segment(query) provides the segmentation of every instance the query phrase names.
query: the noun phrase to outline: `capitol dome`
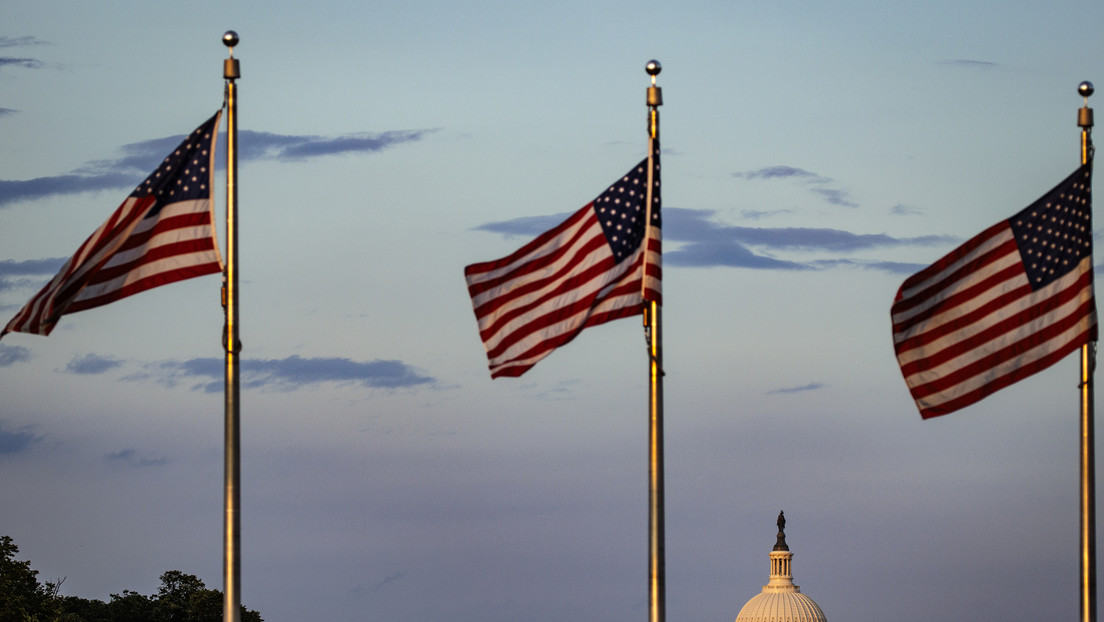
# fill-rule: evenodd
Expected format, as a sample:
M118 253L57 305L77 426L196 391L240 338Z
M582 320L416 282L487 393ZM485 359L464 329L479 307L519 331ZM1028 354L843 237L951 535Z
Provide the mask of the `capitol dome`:
M806 595L800 592L800 588L793 583L791 567L792 554L786 544L784 531L785 525L784 513L780 512L778 519L778 528L777 541L770 555L771 570L768 584L763 586L762 592L749 600L740 611L736 618L736 622L826 622L826 617L818 605Z

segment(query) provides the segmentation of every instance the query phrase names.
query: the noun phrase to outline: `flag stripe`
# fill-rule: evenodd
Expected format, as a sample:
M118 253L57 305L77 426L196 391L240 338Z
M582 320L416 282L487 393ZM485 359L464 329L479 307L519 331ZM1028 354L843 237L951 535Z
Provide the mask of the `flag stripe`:
M213 224L213 207L210 198L219 112L189 135L79 248L57 275L22 308L0 334L14 331L49 335L61 315L100 306L160 285L223 271Z
M647 227L645 213L647 159L596 199L570 215L563 223L549 230L502 259L469 265L465 269L465 276L492 377L519 376L558 347L567 344L586 328L641 313L645 294L659 301L661 292L658 174L658 158L655 164L653 226Z
M1008 335L1029 336L1050 322L1058 321L1067 314L1076 312L1081 298L1087 294L1091 296L1091 273L1078 271L1049 286L1043 296L1038 292L1031 293L1029 287L1021 288L1017 291L1023 294L1002 307L985 313L981 313L960 324L946 324L939 332L939 338L911 343L901 343L898 348L898 358L903 372L907 377L918 370L936 367L969 351L981 343L989 343L998 338L1009 339Z
M1097 336L1091 244L1091 166L1083 166L1033 204L1007 220L993 225L902 284L891 310L894 346L901 371L922 416L928 418L953 412L1046 368Z
M1091 304L1091 289L1086 275L1083 288L1070 288L1062 292L1063 304L1048 308L1056 298L1048 298L1045 305L1027 308L1019 314L987 328L971 338L947 345L941 349L932 348L933 352L929 357L902 367L902 373L912 382L916 383L915 396L926 396L983 373L990 367L995 367L1002 358L993 356L1000 354L1007 358L1015 358L1016 352L1026 352L1036 347L1050 344L1059 350L1064 344L1053 340L1073 326L1079 325L1086 317L1086 306Z

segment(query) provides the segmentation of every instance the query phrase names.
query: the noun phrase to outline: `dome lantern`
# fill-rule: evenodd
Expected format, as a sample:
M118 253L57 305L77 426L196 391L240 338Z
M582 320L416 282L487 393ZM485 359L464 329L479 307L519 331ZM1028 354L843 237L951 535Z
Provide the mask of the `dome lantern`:
M785 530L786 521L784 513L780 512L777 522L778 530L776 543L770 554L771 569L768 584L763 586L761 593L750 599L742 608L736 618L736 622L826 622L826 618L819 606L793 583L791 564L793 556L785 540Z

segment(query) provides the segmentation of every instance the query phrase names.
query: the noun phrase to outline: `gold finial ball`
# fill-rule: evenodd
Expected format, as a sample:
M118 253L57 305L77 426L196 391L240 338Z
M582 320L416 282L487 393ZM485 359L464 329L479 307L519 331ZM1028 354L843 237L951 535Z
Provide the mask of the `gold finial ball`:
M1078 89L1079 94L1086 98L1090 96L1094 93L1094 87L1092 83L1088 81L1084 81L1079 84Z
M645 69L647 73L653 77L657 75L661 72L662 68L659 61L654 59L647 62Z
M237 45L239 41L239 37L237 33L233 30L229 30L224 33L222 38L224 45L231 48Z

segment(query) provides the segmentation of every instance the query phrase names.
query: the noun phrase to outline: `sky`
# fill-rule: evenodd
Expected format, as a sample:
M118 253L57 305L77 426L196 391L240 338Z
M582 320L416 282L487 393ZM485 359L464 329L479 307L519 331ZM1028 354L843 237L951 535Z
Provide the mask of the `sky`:
M176 143L223 104L223 31L238 32L239 193L242 359L242 603L271 622L637 620L647 617L647 361L640 321L630 318L590 329L520 378L490 380L463 276L464 265L503 257L595 197L646 154L646 62L661 61L663 168L666 614L669 620L730 621L767 581L777 513L785 510L795 581L835 621L940 621L1074 619L1079 595L1079 422L1076 356L950 416L921 421L894 360L888 311L901 281L979 231L1032 203L1080 164L1079 82L1104 82L1104 5L1091 1L581 2L442 1L105 3L10 0L0 10L0 313L7 322ZM61 594L106 600L124 590L154 594L162 572L180 569L222 589L222 313L217 275L155 289L104 307L63 317L50 337L10 333L0 343L0 527L44 580L64 579ZM215 197L222 241L225 192Z

